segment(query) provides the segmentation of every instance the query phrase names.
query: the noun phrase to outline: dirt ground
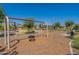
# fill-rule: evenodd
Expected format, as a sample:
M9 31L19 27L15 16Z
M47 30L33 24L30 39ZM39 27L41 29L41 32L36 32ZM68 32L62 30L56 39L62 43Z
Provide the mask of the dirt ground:
M30 42L28 39L22 40L20 40L20 41L17 45L16 51L18 52L18 55L65 55L69 53L70 53L69 48L69 39L64 36L65 33L64 32L52 31L54 32L49 32L48 38L47 39L46 35L42 35L41 37L41 35L37 36L35 41ZM18 38L20 37L19 35ZM46 33L45 31L44 33ZM40 33L41 33L41 32L40 31Z

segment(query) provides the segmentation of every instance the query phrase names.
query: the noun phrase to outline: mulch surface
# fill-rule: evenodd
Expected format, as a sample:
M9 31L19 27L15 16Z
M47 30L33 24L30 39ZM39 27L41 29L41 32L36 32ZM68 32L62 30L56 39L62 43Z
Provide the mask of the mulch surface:
M30 41L27 39L23 40L19 40L21 41L17 44L16 52L17 51L19 55L65 55L69 53L70 53L69 50L69 39L67 38L63 35L64 33L65 32L53 31L54 32L49 32L49 35L47 39L46 35L42 35L36 36L35 40L36 39L35 41ZM41 32L40 31L40 33L41 33ZM45 33L45 32L44 31L44 33ZM19 37L19 36L18 35L18 37Z

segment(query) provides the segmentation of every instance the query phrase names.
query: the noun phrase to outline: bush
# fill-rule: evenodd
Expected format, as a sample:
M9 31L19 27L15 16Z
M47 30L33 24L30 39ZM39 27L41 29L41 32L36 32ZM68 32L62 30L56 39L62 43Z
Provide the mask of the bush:
M4 28L1 23L0 25L0 30L1 32Z
M4 29L4 27L1 23L0 25L0 31L3 31ZM10 31L11 30L14 30L14 26L9 26Z
M9 28L10 30L14 30L15 27L10 25Z
M29 31L31 32L27 32L24 34L35 34L37 32L33 31Z
M73 27L73 29L75 29L78 33L79 31L79 24L75 24Z
M79 49L79 37L73 39L75 40L71 43L73 43L72 46L74 48Z
M35 31L32 31L32 33L35 33Z

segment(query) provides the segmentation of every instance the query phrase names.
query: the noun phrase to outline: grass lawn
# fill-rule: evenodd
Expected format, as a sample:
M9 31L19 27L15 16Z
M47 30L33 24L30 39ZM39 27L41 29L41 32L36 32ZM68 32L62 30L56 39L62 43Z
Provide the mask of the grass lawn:
M72 47L78 49L79 49L79 37L78 37L74 38L74 39Z

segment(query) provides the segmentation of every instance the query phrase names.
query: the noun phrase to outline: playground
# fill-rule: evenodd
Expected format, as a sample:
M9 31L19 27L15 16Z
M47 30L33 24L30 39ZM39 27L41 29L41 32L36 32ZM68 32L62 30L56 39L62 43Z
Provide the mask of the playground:
M73 20L74 21L70 20L67 21L67 16L63 22L62 20L62 23L57 20L59 19L60 21L60 19L56 17L57 19L56 21L54 18L53 22L51 18L50 21L51 23L52 21L51 25L45 16L44 19L46 20L41 20L41 17L43 17L45 14L44 15L39 17L31 18L32 16L30 18L26 17L28 16L28 14L24 12L25 14L25 18L24 16L24 18L20 17L22 15L24 15L24 14L22 14L19 16L18 12L17 15L18 13L18 17L10 15L6 15L3 8L1 6L0 10L0 14L1 12L0 17L0 55L79 55L79 24L78 24ZM38 10L41 11L45 11L43 10ZM27 9L25 11L25 9L24 7L25 12ZM32 10L31 8L30 10ZM35 10L37 10L36 8ZM42 15L41 13L40 15ZM49 16L48 18L50 18ZM63 19L62 17L61 19ZM34 13L33 14L34 16Z
M16 55L14 54L19 55L66 55L70 54L69 55L77 54L79 53L74 53L72 46L72 41L74 41L69 38L67 33L65 32L67 31L61 30L50 30L47 23L41 21L27 20L22 18L18 18L8 17L6 16L4 20L4 31L0 33L2 33L0 39L0 48L1 46L0 52L1 50L0 54L11 55ZM10 19L20 20L24 21L28 21L29 24L29 21L32 25L31 26L33 25L33 22L36 22L41 24L41 29L40 26L32 27L28 26L30 31L27 30L29 29L25 30L27 29L18 28L18 31L17 28L16 24L17 23L13 22L14 26L13 30L10 30L10 24L11 26L10 21L11 21ZM46 28L43 28L44 27ZM34 30L36 31L33 31Z
M6 21L4 21L4 34L3 32L4 36L5 37L0 37L0 48L1 46L0 52L1 50L0 54L2 54L7 55L5 54L10 55L16 55L14 54L19 55L62 55L73 54L72 51L73 53L71 45L71 41L70 38L69 38L65 36L66 32L65 31L55 30L50 30L48 29L48 25L46 23L39 21L31 21L23 19L18 18L6 17ZM19 31L10 31L9 27L10 23L10 21L9 23L10 19L22 20L32 22L38 22L44 24L41 26L46 26L46 29L40 29L35 32L30 32L28 33L27 30L24 30L20 28ZM16 30L16 25L15 28ZM27 33L25 33L26 31ZM15 26L15 23L14 24Z

